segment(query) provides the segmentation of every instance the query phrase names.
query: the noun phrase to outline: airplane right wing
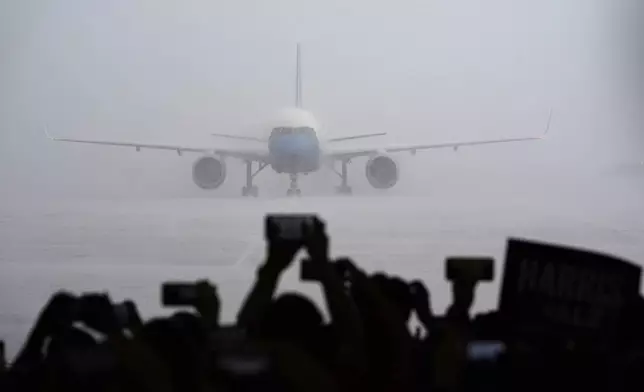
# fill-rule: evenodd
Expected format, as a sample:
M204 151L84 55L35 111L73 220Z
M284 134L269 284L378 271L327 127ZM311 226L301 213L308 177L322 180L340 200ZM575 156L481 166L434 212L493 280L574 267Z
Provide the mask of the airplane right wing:
M139 151L143 148L148 149L169 150L176 151L179 156L184 152L200 153L207 154L216 154L221 156L261 162L266 162L268 159L268 151L266 148L244 149L209 148L173 145L142 143L131 142L77 139L53 137L45 130L45 134L50 140L62 142L68 142L100 145L124 147L132 147Z
M381 149L377 148L364 148L342 149L335 149L328 151L326 155L332 158L340 160L345 159L350 159L356 157L370 155L382 151L389 153L408 152L414 154L419 150L449 148L458 149L459 147L516 142L542 140L544 137L527 137L525 138L516 138L489 140L458 142L441 143L431 144L406 145L392 146L386 147Z
M326 152L326 156L335 160L345 160L361 156L368 156L381 151L388 153L409 152L414 154L419 150L447 148L452 148L456 150L461 147L466 146L471 146L495 144L541 140L545 138L549 130L552 116L552 110L549 115L544 133L540 136L531 137L513 138L494 139L486 140L426 144L388 146L381 148L362 148L340 149L334 148Z

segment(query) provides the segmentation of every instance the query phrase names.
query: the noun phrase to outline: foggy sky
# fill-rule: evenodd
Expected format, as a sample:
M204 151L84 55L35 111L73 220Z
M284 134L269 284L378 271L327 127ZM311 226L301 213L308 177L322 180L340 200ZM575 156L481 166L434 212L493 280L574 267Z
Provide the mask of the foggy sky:
M383 4L364 1L187 1L117 0L108 2L82 0L56 1L10 0L0 2L0 177L3 195L94 194L148 190L177 190L198 193L190 180L190 165L197 156L177 157L174 153L98 147L50 143L42 134L43 123L58 136L197 145L223 143L208 136L209 131L251 134L276 109L293 103L295 42L303 42L304 106L313 111L330 135L388 131L393 142L439 142L486 138L540 135L550 108L554 109L551 139L545 144L468 149L449 164L479 168L486 165L515 171L544 169L574 172L592 167L642 157L641 140L635 137L634 126L622 109L625 96L617 74L615 20L607 10L605 2L586 0L524 2L459 0L407 1ZM404 161L415 179L427 164L442 164L428 153ZM236 194L242 176L234 176L222 189ZM282 182L269 173L265 181Z

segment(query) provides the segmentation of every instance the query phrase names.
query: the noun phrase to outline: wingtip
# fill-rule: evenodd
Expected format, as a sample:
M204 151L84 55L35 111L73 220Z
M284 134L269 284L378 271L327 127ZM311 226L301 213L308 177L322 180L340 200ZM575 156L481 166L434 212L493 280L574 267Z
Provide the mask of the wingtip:
M551 108L550 108L548 117L545 130L541 138L544 139L548 134L550 130L551 122L553 113L553 109Z
M55 140L55 138L50 135L47 125L45 125L47 124L43 125L43 131L46 137L50 140Z

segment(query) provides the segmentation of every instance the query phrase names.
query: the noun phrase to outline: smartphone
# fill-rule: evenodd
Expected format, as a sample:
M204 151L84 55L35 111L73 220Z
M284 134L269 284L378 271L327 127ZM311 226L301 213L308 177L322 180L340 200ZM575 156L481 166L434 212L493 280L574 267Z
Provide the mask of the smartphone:
M195 302L197 298L197 292L195 282L167 282L162 284L161 292L162 304L164 306L192 306Z
M446 261L446 279L449 281L453 281L467 278L474 281L492 281L494 278L494 259L489 257L449 257Z
M268 241L273 241L277 240L299 242L303 242L313 229L315 220L317 219L316 215L310 214L272 214L266 216L265 225L265 236Z

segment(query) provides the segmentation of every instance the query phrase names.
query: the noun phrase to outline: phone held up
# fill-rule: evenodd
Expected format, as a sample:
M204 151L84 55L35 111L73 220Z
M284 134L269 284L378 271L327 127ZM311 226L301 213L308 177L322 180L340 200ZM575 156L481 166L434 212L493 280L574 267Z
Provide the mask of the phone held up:
M198 297L196 283L192 282L167 282L162 284L161 291L161 301L163 306L173 307L176 306L194 306Z
M271 214L266 216L265 223L265 236L268 242L283 241L295 242L304 245L308 239L315 233L316 227L320 226L315 224L322 222L315 214Z
M318 234L317 230L324 230L324 222L314 214L272 214L266 216L265 224L265 236L268 242L281 241L288 241L299 246L306 246L315 235ZM301 262L300 277L302 281L315 281L319 280L320 274L317 264L310 261L305 260Z
M445 271L447 280L452 282L466 280L474 282L488 282L494 280L494 259L489 257L449 257L446 261Z

